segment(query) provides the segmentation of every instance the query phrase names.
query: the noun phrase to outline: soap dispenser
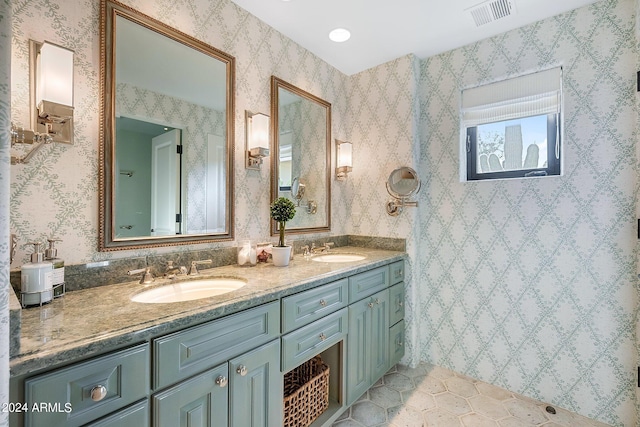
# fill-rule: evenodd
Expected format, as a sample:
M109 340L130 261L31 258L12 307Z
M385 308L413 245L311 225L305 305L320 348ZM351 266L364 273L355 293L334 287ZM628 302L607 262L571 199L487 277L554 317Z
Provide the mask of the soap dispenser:
M64 295L65 270L64 265L64 260L57 256L57 248L55 248L55 242L61 242L62 240L54 238L51 238L47 240L50 246L45 251L44 256L45 260L51 262L53 267L52 277L53 295L54 298Z
M34 251L31 255L31 262L24 264L21 268L21 301L23 306L34 305L40 305L51 300L53 296L53 286L52 282L53 268L53 264L48 261L44 261L43 255L40 251L41 242L32 242L28 244L34 245Z

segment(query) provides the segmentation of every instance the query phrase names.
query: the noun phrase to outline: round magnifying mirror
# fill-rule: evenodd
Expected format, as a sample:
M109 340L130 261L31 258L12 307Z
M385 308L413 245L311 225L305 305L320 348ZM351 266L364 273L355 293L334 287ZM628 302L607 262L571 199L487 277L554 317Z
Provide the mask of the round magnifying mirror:
M392 171L386 183L387 189L390 195L398 199L406 199L411 197L419 191L421 183L416 171L408 167L401 167Z
M293 198L299 201L304 195L305 189L305 185L301 183L298 177L296 177L292 180L291 189L291 194Z

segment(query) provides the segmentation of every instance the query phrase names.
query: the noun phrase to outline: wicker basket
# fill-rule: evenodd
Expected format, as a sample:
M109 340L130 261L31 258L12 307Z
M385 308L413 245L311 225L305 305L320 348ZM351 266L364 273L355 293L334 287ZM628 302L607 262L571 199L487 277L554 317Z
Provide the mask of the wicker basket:
M330 369L322 360L319 355L285 374L284 379L284 420L283 427L307 427L326 410L328 406L329 388L329 377Z

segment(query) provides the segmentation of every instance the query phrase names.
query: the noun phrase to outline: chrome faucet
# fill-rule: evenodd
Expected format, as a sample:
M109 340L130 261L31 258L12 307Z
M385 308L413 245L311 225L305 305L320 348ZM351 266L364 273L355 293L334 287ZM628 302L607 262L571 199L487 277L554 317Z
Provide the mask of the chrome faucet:
M187 275L198 275L199 273L198 269L197 268L198 265L205 265L212 264L212 259L207 259L209 260L192 261L188 272Z
M167 262L167 265L165 269L164 276L166 278L172 279L179 275L186 275L187 273L187 268L184 266L174 266L172 261L171 260Z
M317 246L313 242L310 250L311 254L326 253L328 253L330 249L335 244L332 242L328 242L323 245L324 246L319 247L315 247Z
M153 283L155 279L151 273L151 268L149 267L146 267L142 268L133 270L129 270L127 273L128 275L143 274L139 283L142 284L148 284Z
M302 255L305 257L307 257L311 255L310 249L309 245L304 245L302 248Z

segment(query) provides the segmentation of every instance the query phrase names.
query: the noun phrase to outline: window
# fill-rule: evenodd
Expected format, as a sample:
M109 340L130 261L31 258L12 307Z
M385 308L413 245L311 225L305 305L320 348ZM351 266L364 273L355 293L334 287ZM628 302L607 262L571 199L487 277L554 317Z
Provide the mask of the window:
M479 180L560 175L561 109L561 90L562 68L552 69L462 91L462 134L464 138L463 151L466 158L466 180Z

